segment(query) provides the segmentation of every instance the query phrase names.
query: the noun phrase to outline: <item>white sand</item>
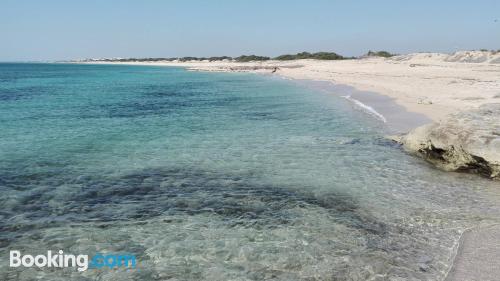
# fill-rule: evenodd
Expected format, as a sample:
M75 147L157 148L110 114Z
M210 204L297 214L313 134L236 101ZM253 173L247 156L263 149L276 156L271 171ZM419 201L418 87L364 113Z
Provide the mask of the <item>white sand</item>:
M499 263L500 255L500 244L499 240L500 234L500 226L494 225L492 226L479 227L465 232L461 239L456 257L448 275L445 281L483 280L500 280L500 267Z
M500 53L495 54L488 52L461 52L451 55L428 53L411 54L390 58L371 58L337 61L304 60L286 61L275 61L240 63L234 62L167 62L131 63L136 64L179 66L187 67L194 70L211 71L233 71L272 72L272 67L279 67L275 74L289 78L329 81L339 84L349 85L363 91L373 91L393 98L395 102L404 107L409 111L423 114L436 121L450 113L475 107L487 103L500 102Z

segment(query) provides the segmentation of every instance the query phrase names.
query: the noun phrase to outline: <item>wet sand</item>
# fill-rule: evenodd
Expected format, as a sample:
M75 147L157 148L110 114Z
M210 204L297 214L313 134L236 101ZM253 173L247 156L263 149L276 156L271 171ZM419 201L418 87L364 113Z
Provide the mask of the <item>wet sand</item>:
M349 101L356 100L371 108L384 117L389 134L395 134L404 133L416 127L432 122L432 120L423 114L408 111L406 108L396 103L395 99L378 93L367 91L360 91L353 87L346 85L340 85L325 81L301 80L293 80L300 84L305 85L313 89L344 97L350 97ZM359 106L353 103L353 106L362 110Z
M500 280L500 241L498 237L500 237L500 225L479 227L464 232L460 240L460 244L453 264L445 281L468 281L479 280L483 281L492 280Z

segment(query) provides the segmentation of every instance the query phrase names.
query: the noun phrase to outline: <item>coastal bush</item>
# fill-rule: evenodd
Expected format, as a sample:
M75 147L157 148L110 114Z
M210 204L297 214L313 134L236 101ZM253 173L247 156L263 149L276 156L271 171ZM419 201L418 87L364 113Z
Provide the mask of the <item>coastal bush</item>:
M283 60L281 61L290 60L295 60L297 56L289 54L284 54L286 55L281 55L274 58L276 60Z
M324 60L340 60L345 58L333 52L319 52L312 54L312 56L313 59Z
M295 55L296 59L302 59L313 58L314 56L315 55L308 52L300 52L302 53L298 53Z
M178 60L182 62L189 61L199 61L207 59L205 58L201 58L186 56L188 57L182 57L178 59Z
M365 55L370 57L373 56L380 57L384 57L386 58L395 56L395 54L392 54L386 51L377 51L375 52L370 50L370 51Z
M338 60L345 59L344 57L333 52L322 52L312 53L306 52L302 52L294 55L288 54L278 56L273 59L280 60L288 60L307 59L328 60Z
M217 61L228 60L232 60L233 58L229 56L214 56L216 57L211 57L207 59L210 61Z
M266 61L272 58L266 56L248 55L243 55L235 58L228 56L199 57L188 56L184 57L158 58L119 58L103 59L99 59L100 61L113 62L145 62L168 61L172 61L177 60L181 62L192 61L202 61L206 60L211 61L234 60L238 62L262 61ZM319 52L313 53L305 52L301 52L296 54L287 54L278 56L272 59L284 61L287 60L310 59L323 60L335 60L350 59L333 52ZM385 53L389 54L386 52L380 52L374 53L370 51L370 53L376 54Z
M241 62L259 61L263 61L270 60L270 57L263 56L249 55L243 55L236 58L235 59L236 61Z

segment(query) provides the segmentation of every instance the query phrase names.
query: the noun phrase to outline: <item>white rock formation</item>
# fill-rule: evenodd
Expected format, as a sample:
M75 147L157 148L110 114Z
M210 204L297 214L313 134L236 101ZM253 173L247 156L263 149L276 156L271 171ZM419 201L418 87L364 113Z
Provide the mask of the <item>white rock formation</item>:
M476 173L495 179L500 179L500 103L484 105L477 109L454 114L442 121L422 126L415 129L400 139L400 141L405 149L410 152L418 155L442 169L448 171L464 171Z

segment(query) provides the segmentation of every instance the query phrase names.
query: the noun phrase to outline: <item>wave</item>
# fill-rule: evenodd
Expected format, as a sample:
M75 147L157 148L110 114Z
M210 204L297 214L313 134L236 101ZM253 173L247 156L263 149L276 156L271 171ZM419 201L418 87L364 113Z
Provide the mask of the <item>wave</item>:
M386 118L372 107L365 104L358 100L353 98L349 95L347 96L341 96L344 98L352 102L359 107L369 114L374 116L379 119L385 123L387 122Z

